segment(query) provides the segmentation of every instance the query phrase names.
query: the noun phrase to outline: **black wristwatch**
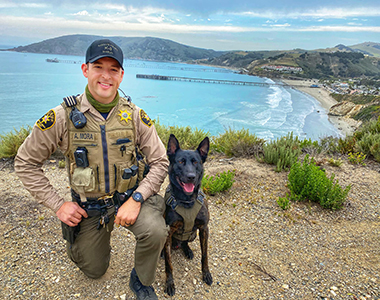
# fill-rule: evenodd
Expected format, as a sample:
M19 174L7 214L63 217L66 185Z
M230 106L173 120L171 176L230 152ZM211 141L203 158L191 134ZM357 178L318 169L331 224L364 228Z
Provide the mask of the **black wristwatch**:
M142 194L139 192L134 192L132 195L133 200L137 201L135 202L140 202L142 204L144 201Z

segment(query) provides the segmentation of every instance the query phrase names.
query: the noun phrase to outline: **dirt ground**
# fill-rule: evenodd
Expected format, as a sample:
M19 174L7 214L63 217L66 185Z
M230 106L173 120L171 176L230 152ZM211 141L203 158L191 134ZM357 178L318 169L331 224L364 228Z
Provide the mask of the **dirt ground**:
M229 191L208 197L210 215L209 265L214 281L210 287L201 281L199 238L190 245L194 252L194 260L186 259L180 249L172 254L176 291L174 299L380 299L380 165L369 161L364 165L353 165L344 159L341 167L333 167L326 163L322 165L329 177L333 173L341 186L351 185L351 189L343 209L336 211L327 210L314 203L292 203L290 209L283 211L275 201L287 193L287 172L276 173L273 166L262 164L253 159L231 159L219 156L211 156L205 166L206 174L214 175L223 171L236 170L235 183ZM133 266L134 238L125 228L115 228L112 237L112 256L109 270L102 278L95 280L87 278L67 258L59 220L51 211L36 203L22 185L13 171L12 162L2 161L0 165L0 191L1 195L0 218L0 274L0 299L135 299L128 286L130 272ZM58 160L51 160L43 167L54 187L69 201L69 187L64 169L58 169ZM160 299L171 298L164 293L165 279L164 263L161 259L158 267L154 287ZM168 183L164 182L161 193Z

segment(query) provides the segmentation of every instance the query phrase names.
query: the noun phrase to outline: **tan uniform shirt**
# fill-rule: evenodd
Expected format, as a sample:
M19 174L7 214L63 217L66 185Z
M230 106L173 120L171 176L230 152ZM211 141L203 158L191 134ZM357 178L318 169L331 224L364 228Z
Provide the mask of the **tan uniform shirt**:
M62 206L64 200L50 184L42 169L43 163L59 148L63 153L67 150L68 144L68 136L65 112L61 104L53 109L55 113L55 122L52 127L43 131L35 124L31 133L26 139L19 149L15 161L15 170L25 187L37 201L50 208L55 212ZM152 195L158 193L159 189L167 174L167 170L169 163L167 157L166 150L157 133L153 125L149 128L140 118L140 108L136 107L133 118L135 125L135 129L136 143L145 156L150 167L148 175L143 179L136 190L142 194L145 200ZM90 113L95 120L104 121L103 117L88 101L84 93L80 111ZM108 115L110 118L112 111L116 108L113 108Z

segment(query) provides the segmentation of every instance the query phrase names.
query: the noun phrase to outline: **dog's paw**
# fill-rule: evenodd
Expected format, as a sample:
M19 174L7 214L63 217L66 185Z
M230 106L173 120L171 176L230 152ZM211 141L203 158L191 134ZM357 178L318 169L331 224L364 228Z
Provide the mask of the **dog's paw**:
M207 285L211 285L213 281L212 276L210 272L207 272L203 273L203 280Z
M175 287L174 282L168 283L167 281L165 291L169 296L174 296L175 294Z
M183 245L183 250L186 257L187 258L191 260L195 257L194 256L193 252L188 245L184 246Z

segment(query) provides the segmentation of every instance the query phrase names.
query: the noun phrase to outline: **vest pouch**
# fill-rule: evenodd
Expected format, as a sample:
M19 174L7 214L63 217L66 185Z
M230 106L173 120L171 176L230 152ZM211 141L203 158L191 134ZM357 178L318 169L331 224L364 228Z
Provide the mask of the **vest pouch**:
M116 189L120 193L122 193L134 187L135 187L138 177L138 166L134 165L128 167L123 166L119 166Z
M92 168L83 168L79 167L74 170L71 181L72 186L77 189L80 190L84 189L85 192L91 192L95 190L95 176L94 172Z

